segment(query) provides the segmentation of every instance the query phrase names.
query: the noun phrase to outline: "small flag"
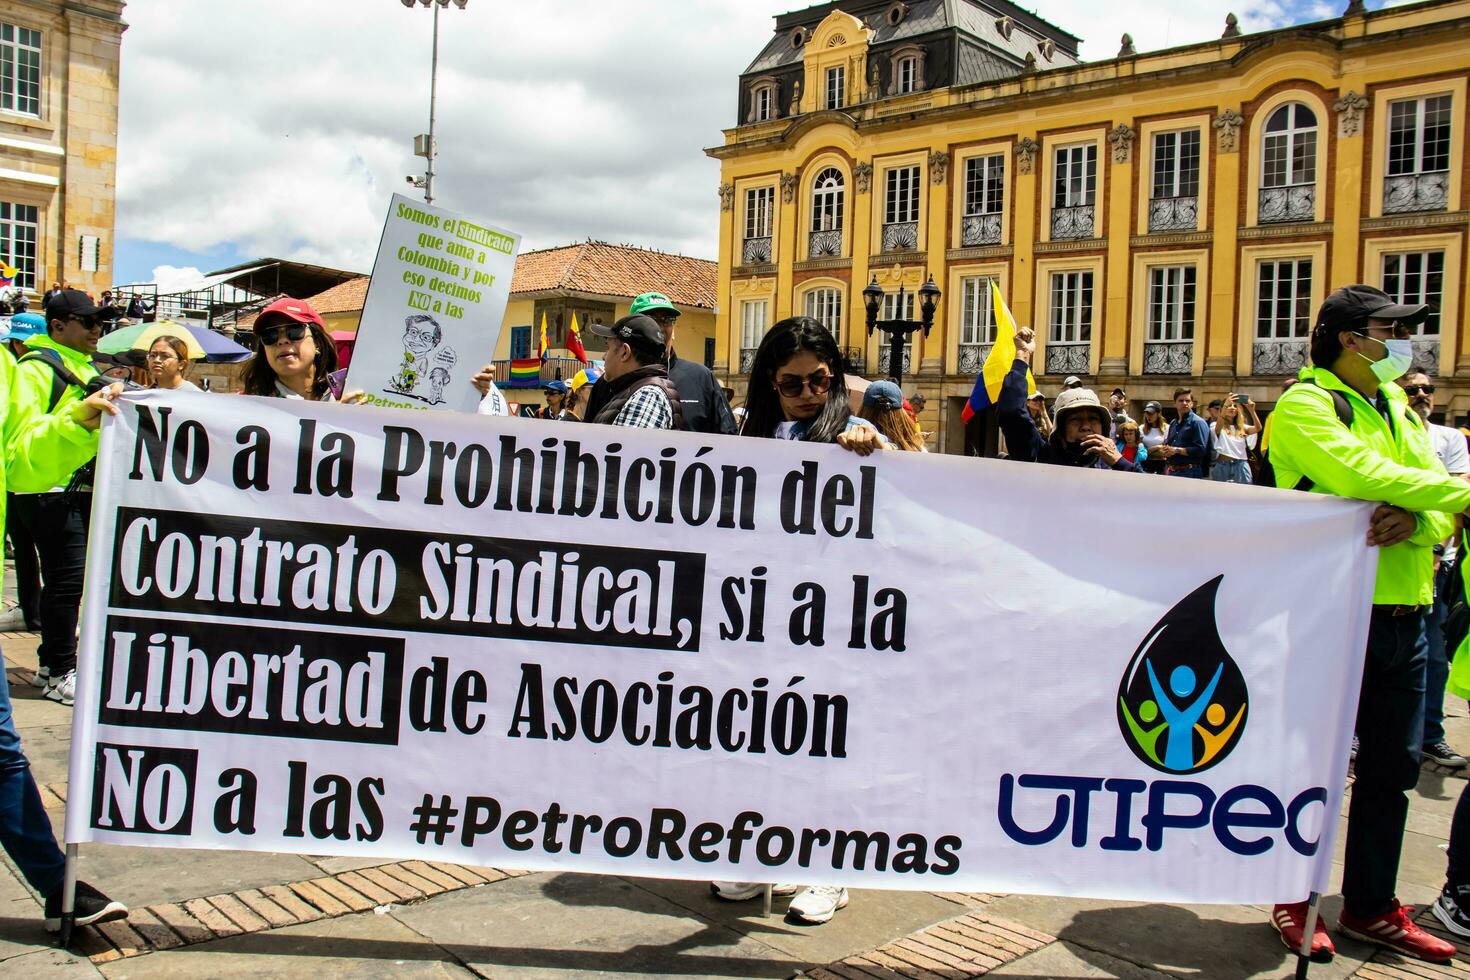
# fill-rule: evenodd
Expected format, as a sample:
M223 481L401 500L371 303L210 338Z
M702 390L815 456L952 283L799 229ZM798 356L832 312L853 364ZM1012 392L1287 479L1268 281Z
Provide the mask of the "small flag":
M541 364L545 363L549 355L549 346L546 314L543 312L540 328L540 333L537 354Z
M1010 371L1017 355L1015 341L1016 323L994 279L990 282L996 334L996 340L982 367L973 391L962 412L962 422L967 423L978 413L998 402L1003 380ZM1028 395L1036 393L1034 378L1028 366L1026 374Z
M19 270L15 267L0 261L0 287L6 287L12 285Z
M540 386L541 361L536 357L522 359L515 359L511 361L510 377L506 386L512 388L535 388Z
M588 363L584 346L581 342L575 312L571 317L569 334L567 340L567 348L574 356L584 364Z

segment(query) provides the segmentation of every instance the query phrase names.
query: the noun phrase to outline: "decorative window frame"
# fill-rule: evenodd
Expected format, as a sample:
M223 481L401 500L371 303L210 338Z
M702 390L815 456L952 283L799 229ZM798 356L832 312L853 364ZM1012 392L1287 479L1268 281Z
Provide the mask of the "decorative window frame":
M951 264L948 270L948 283L945 291L943 326L945 331L944 344L944 374L951 375L958 373L959 346L962 333L963 299L961 282L966 278L981 276L994 278L998 282L1002 293L1009 301L1010 287L1010 264L1005 261L986 263Z
M1370 157L1370 184L1368 218L1383 217L1384 182L1386 175L1389 134L1389 103L1405 99L1446 94L1451 95L1451 120L1449 177L1447 211L1453 213L1462 208L1462 188L1464 164L1465 125L1467 98L1467 78L1462 76L1423 83L1378 88L1374 90L1372 112L1374 134Z
M869 253L876 256L881 252L883 229L886 213L887 171L895 169L909 167L919 167L919 195L917 219L917 252L925 252L927 248L928 221L931 183L927 178L928 154L927 148L918 151L875 158L872 163L874 169L871 187L869 228L870 232Z
M781 109L779 97L779 82L774 76L766 75L751 80L748 84L749 108L744 123L750 125L773 121L781 117ZM757 119L756 114L758 97L761 91L769 91L771 100L770 107L770 114L767 119Z
M1051 242L1052 193L1055 177L1055 150L1060 147L1095 143L1097 166L1094 200L1094 234L1091 240L1100 241L1105 237L1105 220L1108 209L1107 179L1111 156L1107 151L1106 128L1099 128L1047 135L1042 138L1041 197L1041 209L1038 241Z
M794 286L792 295L793 303L791 316L806 316L806 304L808 295L818 290L835 289L841 294L842 307L840 324L841 328L836 338L839 348L844 349L861 346L863 342L854 343L852 333L854 321L853 312L852 289L847 281L834 277L823 276L805 280Z
M1333 277L1328 264L1328 242L1323 240L1263 245L1248 245L1241 248L1237 268L1238 288L1236 318L1236 351L1235 368L1238 376L1253 376L1252 348L1255 338L1257 267L1258 261L1300 258L1310 258L1313 263L1313 279L1310 297L1310 306L1313 311L1319 309L1327 294L1327 282Z
M1255 109L1251 117L1247 136L1249 157L1245 182L1246 214L1245 227L1259 227L1259 203L1264 173L1263 141L1265 125L1275 110L1288 103L1298 102L1306 104L1317 117L1317 133L1315 163L1314 223L1324 222L1327 203L1329 174L1327 167L1329 141L1336 139L1336 116L1319 95L1307 89L1293 88L1276 93Z
M1138 184L1135 235L1147 235L1153 176L1153 160L1154 138L1155 133L1198 129L1200 133L1199 205L1197 209L1196 232L1208 230L1211 211L1211 138L1213 133L1210 114L1154 120L1141 123L1135 151L1139 164L1136 169Z
M732 311L728 317L727 330L728 348L732 353L728 361L728 373L733 377L741 377L739 359L742 341L743 325L741 321L743 303L753 301L763 301L767 303L767 329L781 318L777 303L776 275L767 275L737 278L730 282L728 308Z
M23 9L8 9L1 20L11 25L41 33L41 51L39 113L35 115L0 109L0 121L19 128L54 133L56 129L53 95L59 90L53 87L52 76L56 66L67 64L61 45L66 39L66 32L55 22L34 17L31 12Z
M766 187L771 188L773 197L772 218L772 264L779 264L783 214L786 210L781 201L779 189L779 174L768 174L736 179L731 224L731 244L732 268L743 267L742 254L746 224L746 191Z
M1107 285L1104 277L1106 256L1100 254L1052 257L1038 258L1034 268L1034 301L1031 321L1035 328L1036 350L1031 363L1041 368L1037 373L1044 373L1046 361L1045 356L1049 340L1050 280L1052 274L1062 272L1091 271L1093 275L1093 320L1091 328L1088 375L1097 376L1107 323Z
M961 248L963 219L965 210L965 188L964 183L968 160L972 158L999 155L1003 158L1006 179L1002 182L1001 235L1000 246L1010 245L1011 239L1011 225L1012 193L1016 177L1017 164L1013 151L1013 144L1007 141L967 146L957 149L949 180L952 187L951 228L951 248Z
M1439 250L1445 253L1444 282L1440 307L1440 360L1438 377L1448 379L1454 375L1460 330L1460 301L1465 291L1465 283L1462 279L1464 241L1461 232L1437 235L1408 235L1368 239L1364 241L1363 264L1361 281L1380 288L1383 255L1393 252ZM1432 91L1419 94L1437 94Z
M889 60L890 72L890 80L885 95L891 97L922 92L927 89L926 69L927 51L923 46L911 43L902 45L891 52ZM900 61L910 57L916 58L914 87L907 93L898 91L899 79L898 70Z
M825 152L811 158L801 166L798 200L798 228L803 230L796 252L802 260L809 260L810 236L804 232L809 230L815 193L813 184L816 178L821 172L829 168L837 169L843 176L843 226L841 230L842 245L840 257L851 258L853 251L854 208L860 196L855 191L850 160L836 152Z
M1210 279L1211 253L1209 249L1143 252L1133 254L1132 278L1131 323L1136 326L1129 334L1129 375L1143 376L1144 351L1147 338L1149 296L1151 267L1191 265L1195 267L1195 321L1190 375L1198 377L1203 371L1210 321ZM1178 128L1172 125L1163 127L1165 131Z

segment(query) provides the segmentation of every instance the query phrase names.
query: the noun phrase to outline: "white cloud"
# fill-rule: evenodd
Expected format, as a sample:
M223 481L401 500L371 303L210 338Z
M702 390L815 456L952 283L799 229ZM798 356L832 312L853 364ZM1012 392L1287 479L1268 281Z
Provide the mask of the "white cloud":
M382 0L252 0L248 3L201 3L196 0L135 0L125 11L131 27L123 37L118 188L119 235L203 253L230 242L244 254L277 255L359 270L370 268L389 194L406 188L404 175L422 170L411 152L412 136L427 129L430 12ZM450 6L441 16L436 202L523 233L530 248L595 237L714 257L719 165L703 154L736 119L737 77L771 36L773 15L798 4L770 0L544 0L530 5L473 0L465 11ZM1164 0L1042 0L1038 14L1084 38L1084 59L1112 58L1124 30L1142 51L1217 38L1224 27L1224 8L1169 4ZM1307 1L1250 0L1238 13L1247 32L1313 17Z
M150 281L158 284L159 293L171 293L199 288L206 278L205 274L197 267L179 267L168 265L160 265L153 269Z

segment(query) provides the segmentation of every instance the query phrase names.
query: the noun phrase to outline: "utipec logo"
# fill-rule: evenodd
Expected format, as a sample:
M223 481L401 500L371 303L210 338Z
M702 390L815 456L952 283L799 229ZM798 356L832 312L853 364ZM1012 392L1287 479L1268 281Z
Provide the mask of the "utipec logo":
M1219 635L1214 614L1216 595L1223 576L1216 576L1177 603L1149 632L1130 661L1119 686L1117 716L1122 735L1137 758L1158 771L1176 774L1190 774L1204 771L1223 761L1242 737L1248 715L1248 692L1242 672L1226 650Z

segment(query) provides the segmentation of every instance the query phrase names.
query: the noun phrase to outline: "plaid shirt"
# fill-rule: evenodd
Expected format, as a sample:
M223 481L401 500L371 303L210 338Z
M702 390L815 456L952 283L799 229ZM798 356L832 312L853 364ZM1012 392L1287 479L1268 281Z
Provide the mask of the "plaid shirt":
M673 413L667 397L661 389L654 385L646 385L636 391L615 417L612 424L616 426L661 429L669 429L673 427Z

